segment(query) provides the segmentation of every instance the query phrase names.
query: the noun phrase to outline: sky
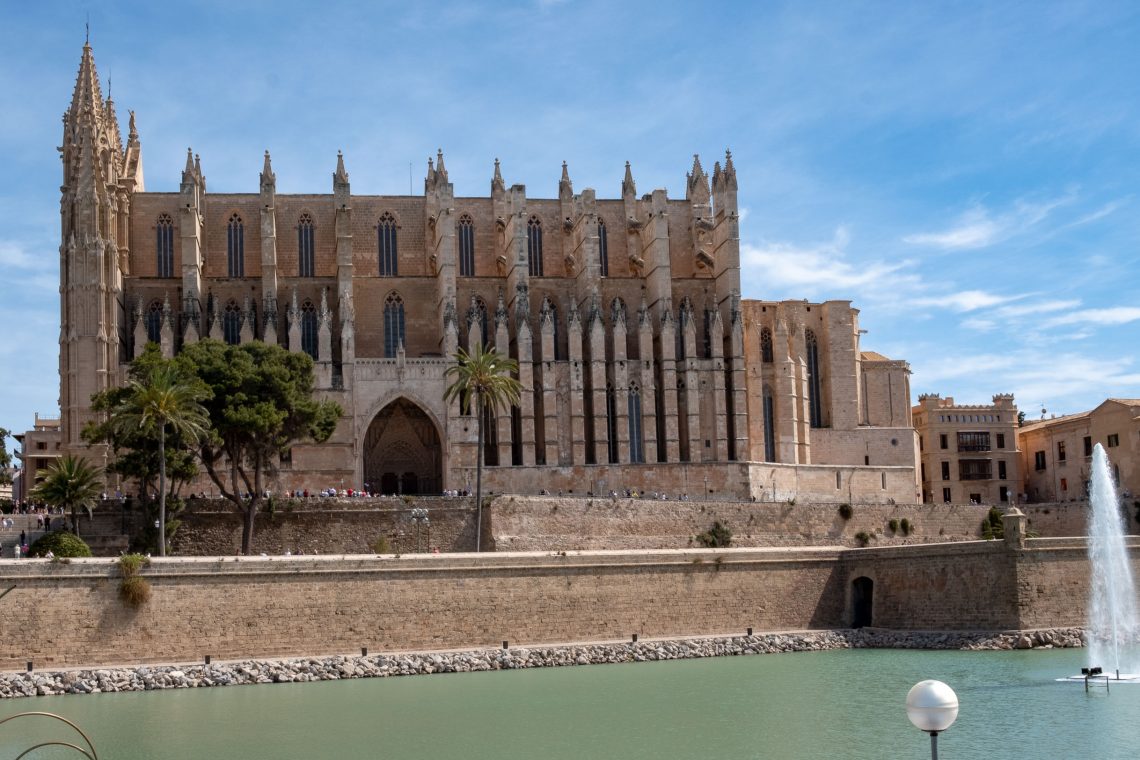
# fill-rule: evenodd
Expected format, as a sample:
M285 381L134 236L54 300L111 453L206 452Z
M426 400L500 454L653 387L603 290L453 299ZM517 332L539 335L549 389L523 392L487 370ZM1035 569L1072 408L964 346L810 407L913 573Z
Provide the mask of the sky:
M627 159L641 194L662 186L679 198L695 152L708 168L730 148L738 171L743 298L849 300L860 310L863 348L910 362L913 394L936 392L964 403L989 403L992 394L1011 391L1029 419L1090 409L1108 397L1140 397L1140 62L1140 4L1129 2L828 3L526 0L522 2L243 2L115 3L0 0L0 84L7 112L0 123L0 315L8 330L0 345L0 426L19 431L58 411L58 273L61 116L70 102L87 20L104 95L109 84L124 128L128 110L136 111L148 191L176 191L188 145L200 154L210 192L256 192L264 150L271 150L279 192L329 193L337 150L343 150L356 194L402 194L422 190L427 158L442 147L456 195L487 195L496 156L508 184L524 183L531 197L556 197L561 163L567 161L576 190L593 186L601 198L617 198Z

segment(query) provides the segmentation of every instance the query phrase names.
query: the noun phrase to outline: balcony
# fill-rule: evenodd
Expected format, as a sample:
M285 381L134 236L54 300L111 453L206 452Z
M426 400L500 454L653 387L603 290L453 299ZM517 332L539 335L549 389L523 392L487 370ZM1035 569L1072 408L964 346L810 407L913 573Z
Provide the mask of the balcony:
M989 460L959 460L959 480L964 481L993 480L993 473L992 462Z
M990 433L986 432L959 432L957 435L957 452L987 452L992 450Z

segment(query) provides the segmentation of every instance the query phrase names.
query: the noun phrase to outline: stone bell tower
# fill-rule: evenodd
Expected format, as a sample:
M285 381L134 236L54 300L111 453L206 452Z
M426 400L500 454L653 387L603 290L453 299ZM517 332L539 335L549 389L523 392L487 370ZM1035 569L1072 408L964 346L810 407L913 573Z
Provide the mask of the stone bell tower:
M143 190L141 151L132 113L127 144L124 148L112 99L103 99L91 47L85 43L71 103L63 118L61 210L60 282L61 304L60 363L60 405L64 453L83 454L101 466L106 456L86 446L80 437L84 425L93 418L91 396L120 382L121 328L123 324L122 279L129 271L128 223L132 193Z

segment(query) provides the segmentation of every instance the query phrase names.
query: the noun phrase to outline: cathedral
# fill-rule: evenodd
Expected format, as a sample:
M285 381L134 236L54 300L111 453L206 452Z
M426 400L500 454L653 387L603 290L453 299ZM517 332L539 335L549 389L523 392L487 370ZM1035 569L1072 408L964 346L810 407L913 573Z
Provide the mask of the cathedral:
M524 185L508 184L496 159L485 197L455 197L442 151L427 162L422 196L354 195L345 155L331 161L331 192L279 196L269 151L248 193L209 193L202 160L189 149L177 192L146 192L141 141L132 111L124 139L112 99L103 99L91 47L85 44L62 141L60 397L63 450L99 460L107 455L81 441L80 430L92 418L91 395L124 381L128 364L151 341L168 357L198 339L272 342L313 357L319 395L338 401L345 413L330 442L298 445L283 453L275 481L277 489L360 488L407 495L473 488L477 441L475 420L456 403L444 403L445 374L458 348L490 345L518 360L521 404L485 420L485 488L497 492L604 493L627 490L763 500L918 502L918 439L912 424L908 364L860 349L859 313L847 302L741 300L737 172L730 152L708 172L695 155L680 199L658 189L638 195L632 167L626 162L618 198L599 198L591 187L576 191L565 163L555 198L530 198Z

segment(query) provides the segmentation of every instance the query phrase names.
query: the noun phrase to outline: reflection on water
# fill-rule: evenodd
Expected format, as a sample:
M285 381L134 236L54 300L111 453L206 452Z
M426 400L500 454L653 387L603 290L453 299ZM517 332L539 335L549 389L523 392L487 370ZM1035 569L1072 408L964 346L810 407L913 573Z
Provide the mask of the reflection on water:
M1054 682L1080 669L1082 650L977 653L856 650L353 681L27 699L0 703L0 717L32 709L58 712L87 728L104 760L260 759L449 758L509 760L619 758L623 760L712 759L927 758L929 742L905 717L904 698L911 685L927 677L945 681L956 690L962 707L957 723L939 739L940 755L946 758L1097 758L1103 760L1135 757L1140 688L1085 693L1082 685ZM43 736L25 726L18 737L0 727L0 758L11 757ZM43 749L35 758L79 757Z

